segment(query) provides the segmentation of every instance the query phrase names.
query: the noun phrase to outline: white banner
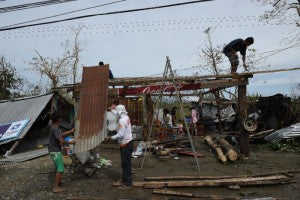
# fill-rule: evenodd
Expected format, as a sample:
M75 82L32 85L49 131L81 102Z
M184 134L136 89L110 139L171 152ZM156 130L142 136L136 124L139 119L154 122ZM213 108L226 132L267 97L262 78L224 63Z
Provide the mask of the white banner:
M13 122L8 124L0 125L0 141L4 141L5 140L17 138L22 131L27 125L29 123L30 119L20 120L22 121Z

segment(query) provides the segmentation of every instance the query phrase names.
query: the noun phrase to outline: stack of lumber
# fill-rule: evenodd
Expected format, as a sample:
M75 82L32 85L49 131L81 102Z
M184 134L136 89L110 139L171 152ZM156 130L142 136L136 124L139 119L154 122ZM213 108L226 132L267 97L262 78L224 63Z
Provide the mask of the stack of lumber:
M300 171L282 171L284 172L269 173L249 175L224 176L202 176L194 175L172 176L165 176L149 177L145 177L143 182L133 182L133 186L137 187L141 187L151 189L160 189L166 187L225 187L234 185L245 186L273 185L285 184L293 182L293 174ZM116 186L119 184L115 183L113 184Z
M295 171L285 171L269 173L259 174L246 175L226 176L205 176L193 175L171 176L167 176L145 177L143 182L133 182L133 187L142 187L146 189L153 189L153 193L157 194L177 196L188 197L194 197L202 199L241 199L238 197L225 197L207 196L203 196L196 194L189 193L170 190L165 188L171 188L204 187L217 187L240 186L254 186L275 185L292 183L294 181L293 176L294 173L299 173L300 170ZM118 183L114 183L115 187L119 185Z

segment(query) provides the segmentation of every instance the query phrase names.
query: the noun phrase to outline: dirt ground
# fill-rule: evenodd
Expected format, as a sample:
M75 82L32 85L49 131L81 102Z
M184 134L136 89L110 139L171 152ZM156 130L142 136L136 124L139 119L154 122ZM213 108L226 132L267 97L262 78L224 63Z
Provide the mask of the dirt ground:
M101 156L113 161L113 166L109 168L104 168L90 177L83 173L72 173L69 171L63 175L64 185L69 191L61 194L54 194L51 192L53 184L53 174L54 166L49 156L46 156L22 163L14 164L6 166L0 166L0 175L1 179L0 188L0 199L66 199L72 197L78 198L83 197L87 199L97 198L102 199L163 199L168 197L152 194L152 190L137 188L133 188L125 190L121 190L111 184L121 178L120 159L119 153L117 145L112 144L102 144L97 150ZM256 145L251 147L251 155L249 159L229 164L223 164L217 161L215 157L206 145L199 141L197 141L197 148L204 156L199 159L201 166L201 175L226 175L249 174L280 171L285 170L297 170L300 166L300 156L299 152L283 151L274 151L263 149ZM296 174L296 183L285 185L253 187L243 187L237 191L233 191L226 188L197 188L175 189L182 191L188 191L196 194L241 197L274 197L278 198L296 200L300 199L300 174ZM133 176L134 181L142 181L147 176L197 174L197 168L193 157L181 156L179 160L175 160L172 158L162 161L153 156L147 156L144 168L140 171L141 158L133 159L133 169L135 173Z

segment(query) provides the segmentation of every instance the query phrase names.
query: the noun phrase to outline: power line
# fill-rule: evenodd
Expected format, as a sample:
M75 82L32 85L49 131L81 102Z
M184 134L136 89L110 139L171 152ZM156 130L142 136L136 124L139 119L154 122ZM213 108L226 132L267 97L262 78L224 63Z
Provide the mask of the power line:
M11 27L5 28L0 29L0 33L2 31L12 30L29 27L35 26L39 26L44 25L56 23L69 21L86 18L94 17L96 16L113 15L125 13L137 12L149 10L159 9L185 5L192 4L200 3L209 1L213 1L211 0L195 0L197 1L192 1L179 3L169 4L159 6L147 7L142 8L125 10L117 11L102 13L95 14L85 15L69 18L59 20L51 21L40 23L25 25Z
M163 26L165 27L161 27L153 29L134 29L114 30L102 30L102 28L101 27L97 27L91 28L89 29L101 29L100 31L94 32L82 32L82 34L90 34L88 35L95 34L109 34L126 33L130 33L149 32L168 31L189 30L195 30L207 28L207 26L202 26L182 27L169 27ZM70 34L68 33L55 33L53 34L48 31L41 31L40 30L41 34L32 34L29 32L27 32L28 35L24 35L25 33L19 33L23 35L18 36L13 36L13 34L2 34L2 38L0 33L0 37L3 39L22 38L35 38L40 37L61 36L66 36ZM233 25L219 26L219 28L233 28L240 27L238 28L247 27L258 27L275 26L279 26L278 24L255 24L251 25ZM293 25L293 23L289 24L281 24L280 26L285 25ZM58 32L56 31L54 30L54 32Z
M175 19L163 20L143 21L127 22L99 24L96 24L84 25L85 29L94 29L95 27L100 28L124 28L141 27L154 25L175 25L188 24L201 23L205 23L216 22L215 18L206 18L209 20L205 20L202 18L188 18L186 19ZM24 33L35 32L40 32L59 31L63 31L74 28L73 24L72 26L66 26L44 27L31 27L30 30L27 29L19 31L7 32L1 34L4 34ZM236 21L257 20L253 17L249 18L237 19L228 19L225 21L231 22Z
M26 9L35 8L39 7L52 5L55 4L65 3L73 1L78 1L76 0L46 0L48 1L33 2L35 3L22 4L13 6L3 7L0 8L0 13L4 13L17 11Z
M98 5L85 8L71 11L59 14L46 17L36 19L22 22L13 24L6 26L0 27L1 29L4 28L15 26L26 24L33 22L39 21L52 18L66 15L78 12L92 9L105 6L114 4L126 1L128 0L117 0L119 1L109 2L111 3L100 4Z
M102 28L126 28L150 26L171 25L191 24L219 22L218 21L219 18L185 18L181 19L173 19L159 20L145 21L123 22L114 23L94 24L85 25L83 26L87 29L94 29L95 27ZM19 31L8 32L2 33L5 34L21 33L36 32L40 32L59 31L63 31L71 29L75 27L76 26L70 25L66 26L62 25L63 26L45 27L30 27L30 30L27 29ZM222 20L228 22L253 21L257 21L258 23L259 16L248 16L242 17L244 16L236 18L237 17L227 17L229 18Z
M192 56L199 50L206 40L206 39L197 47L196 52L194 52L189 56L184 61L178 68L179 69L190 59L191 59ZM237 6L238 2L238 0L237 0L233 6L232 6L224 17L226 17L231 11L232 10ZM223 20L222 18L216 26L214 26L213 32L212 30L212 34L216 29L223 21Z
M258 55L266 54L270 53L272 53L266 56L261 57L253 61L256 62L262 60L269 57L273 56L282 52L289 49L294 48L300 47L300 42L298 42L293 45L279 49L266 51L259 53ZM202 67L206 67L206 65L200 64L196 65L183 68L177 69L175 70L176 72L181 71L189 70L193 69L197 69L202 66ZM156 73L158 74L149 75L152 76L157 76L163 74L161 73ZM226 60L226 61L221 62L221 63L228 62L230 62Z
M146 26L147 25L150 23L174 23L174 24L178 22L178 23L184 21L191 21L210 22L216 22L220 19L222 19L220 17L216 17L214 18L195 18L177 19L159 20L145 21L125 22L108 23L102 24L95 24L85 25L85 27L105 26L109 26L128 25L141 24ZM242 16L240 17L229 17L224 21L234 21L257 20L259 19L259 16ZM75 26L73 25L66 25L68 26L64 26L40 27L30 27L31 30L37 30L44 29L42 30L49 29L56 30L60 28L61 27L73 28ZM0 27L0 28L4 28L5 27Z

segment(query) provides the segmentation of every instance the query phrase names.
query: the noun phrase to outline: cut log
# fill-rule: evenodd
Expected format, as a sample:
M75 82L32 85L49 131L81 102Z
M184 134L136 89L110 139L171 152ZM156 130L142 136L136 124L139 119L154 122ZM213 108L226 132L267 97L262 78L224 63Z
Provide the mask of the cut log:
M153 182L155 181L149 182L144 182L143 184L144 188L155 189L160 189L166 187L207 187L226 186L234 185L245 186L266 185L270 185L281 184L290 183L291 179L285 175L273 175L271 176L260 177L234 178L226 179L208 180L204 180L176 181L171 181Z
M186 192L181 192L175 191L164 189L154 189L153 192L153 194L157 194L168 195L184 197L193 197L198 199L213 200L240 200L240 198L238 197L230 197L212 196L205 196L197 194L194 194Z
M218 145L213 142L211 137L210 136L206 136L204 139L209 146L217 153L219 159L224 163L228 160L227 159L225 155L224 155L222 150Z
M218 140L218 141L221 145L226 151L226 155L228 159L232 161L236 161L238 157L238 155L236 151L234 149L225 139L221 138L219 139Z
M263 173L254 174L242 175L236 175L230 176L232 175L226 176L208 176L190 175L186 175L168 176L163 176L149 177L145 177L144 180L147 181L152 181L171 180L212 180L221 179L236 178L257 177L275 175L285 175L289 177L294 177L290 175L293 174L300 173L300 170L285 170L287 171L282 171Z

